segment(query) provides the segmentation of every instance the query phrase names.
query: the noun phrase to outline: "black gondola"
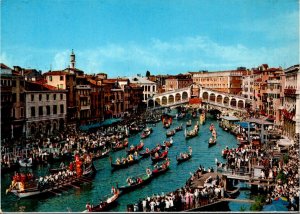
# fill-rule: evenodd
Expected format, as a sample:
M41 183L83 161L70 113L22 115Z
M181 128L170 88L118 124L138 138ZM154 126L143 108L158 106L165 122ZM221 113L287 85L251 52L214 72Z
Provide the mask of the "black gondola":
M186 156L184 157L179 157L181 156L178 157L176 156L177 163L179 164L188 160L193 156L190 154L186 154Z
M163 163L159 166L153 170L152 171L152 176L155 177L156 177L164 173L169 170L170 161L168 159L167 161Z
M118 197L119 199L120 191L118 190L117 189L116 193L111 196L101 203L98 204L98 205L91 207L87 210L83 211L86 212L101 212L108 211L114 207L117 202Z
M160 154L159 155L158 157L151 156L151 159L153 163L156 163L160 161L165 159L168 155L168 151L166 150Z
M139 162L140 159L138 158L136 158L130 161L127 160L124 162L121 161L119 164L115 163L113 163L111 162L111 165L114 171L116 169L121 169L126 168ZM111 161L111 157L110 160Z
M138 177L134 183L129 184L122 186L118 187L117 185L117 190L118 188L121 192L121 194L128 192L129 192L142 186L145 184L149 183L151 181L152 177L151 175L143 174L142 176L138 176Z

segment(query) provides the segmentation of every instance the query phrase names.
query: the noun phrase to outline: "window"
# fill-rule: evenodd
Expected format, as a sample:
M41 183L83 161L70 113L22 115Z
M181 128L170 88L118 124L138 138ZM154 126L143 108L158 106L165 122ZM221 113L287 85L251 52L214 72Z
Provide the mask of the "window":
M24 117L24 108L22 106L20 109L21 113L21 117Z
M63 94L60 94L60 99L63 100Z
M31 101L34 101L34 94L31 94Z
M52 81L52 76L49 76L49 80Z
M35 107L31 107L31 117L35 117Z
M63 84L60 84L60 88L62 89L63 88Z
M53 99L56 100L56 94L53 94Z
M46 106L47 115L50 115L50 106Z
M47 102L49 99L49 94L47 94L46 96Z
M60 76L60 81L63 81L64 80L64 76Z
M64 112L64 105L60 105L60 113L63 114Z
M43 116L43 107L41 105L39 108L39 116Z
M43 100L42 99L42 94L39 94L39 101Z
M53 114L57 114L57 105L53 105Z

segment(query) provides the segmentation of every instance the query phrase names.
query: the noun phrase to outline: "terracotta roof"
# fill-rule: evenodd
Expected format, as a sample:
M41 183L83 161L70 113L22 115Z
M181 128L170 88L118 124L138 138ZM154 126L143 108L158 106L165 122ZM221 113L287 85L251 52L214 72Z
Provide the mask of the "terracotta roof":
M54 90L58 90L57 87L51 86L49 85L36 82L27 82L24 84L26 84L25 88L27 89L25 90L32 91L41 91Z
M1 63L1 69L11 69L12 71L12 69L5 65L6 64Z
M63 75L74 75L72 74L71 74L65 71L49 71L49 72L42 74L46 76Z

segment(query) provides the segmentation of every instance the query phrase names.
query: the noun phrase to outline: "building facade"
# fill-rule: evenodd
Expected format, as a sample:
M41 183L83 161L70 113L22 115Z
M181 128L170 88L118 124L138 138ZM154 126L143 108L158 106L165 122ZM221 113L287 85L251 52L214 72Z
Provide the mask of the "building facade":
M130 83L134 83L140 85L143 89L143 102L146 103L148 98L154 96L157 92L157 87L156 83L151 81L144 77L141 77L139 74L138 76L132 77L129 78L130 82Z
M178 74L180 75L172 76L171 76L165 79L165 91L170 91L183 88L188 87L192 85L193 81L190 74L182 75L184 74Z
M282 108L283 126L283 130L284 134L292 138L296 135L295 134L299 135L300 133L300 77L299 64L298 64L285 69L284 73L285 73L284 99L283 110Z
M45 136L51 135L56 131L60 131L64 130L66 121L66 117L67 107L66 98L67 90L59 90L53 87L46 85L42 85L31 83L26 82L25 89L26 87L25 95L26 117L25 115L26 125L26 137Z
M189 72L192 76L193 83L199 84L203 87L205 88L209 88L217 91L222 92L233 94L238 94L239 96L242 92L242 76L248 72L245 67L241 67L236 70L224 71L219 71L209 72L205 71L193 72Z

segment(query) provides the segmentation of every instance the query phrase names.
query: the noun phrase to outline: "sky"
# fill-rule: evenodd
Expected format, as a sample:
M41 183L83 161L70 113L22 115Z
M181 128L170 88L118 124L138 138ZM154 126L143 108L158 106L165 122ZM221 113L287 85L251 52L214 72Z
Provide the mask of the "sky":
M299 0L293 0L126 0L0 0L1 8L1 46L0 61L10 67L17 65L26 68L33 68L44 71L65 69L69 66L70 54L73 48L76 58L76 67L90 74L105 72L109 77L143 75L149 70L153 74L176 74L202 70L215 71L235 69L240 66L251 68L267 63L271 67L281 66L285 68L299 63Z

